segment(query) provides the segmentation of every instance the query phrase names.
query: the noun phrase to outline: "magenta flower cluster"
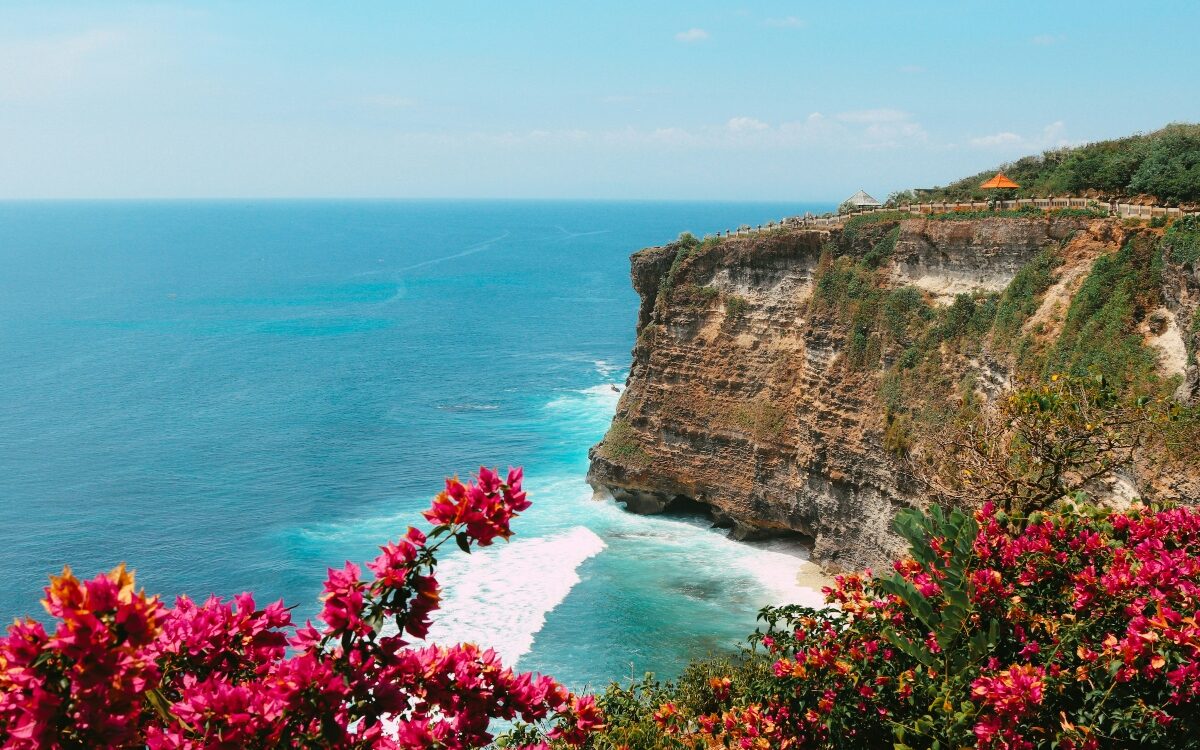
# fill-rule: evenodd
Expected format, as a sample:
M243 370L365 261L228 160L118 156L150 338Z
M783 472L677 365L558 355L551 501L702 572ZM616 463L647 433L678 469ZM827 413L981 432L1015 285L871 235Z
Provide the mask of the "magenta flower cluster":
M475 482L450 479L424 516L435 526L427 534L412 528L368 563L369 578L353 563L328 571L319 623L294 627L288 609L279 601L260 608L250 594L198 603L182 595L171 607L135 588L134 576L123 567L83 582L66 569L47 586L44 606L54 622L50 629L31 619L17 620L0 643L0 747L7 749L68 748L228 749L254 747L289 748L471 748L490 743L493 718L537 723L547 741L576 745L604 724L592 697L576 697L548 676L516 673L502 664L494 651L471 644L421 645L439 603L440 591L434 572L438 547L450 538L465 550L511 536L511 519L529 507L518 468L502 479L496 472L481 468ZM386 622L394 623L396 632L384 633Z

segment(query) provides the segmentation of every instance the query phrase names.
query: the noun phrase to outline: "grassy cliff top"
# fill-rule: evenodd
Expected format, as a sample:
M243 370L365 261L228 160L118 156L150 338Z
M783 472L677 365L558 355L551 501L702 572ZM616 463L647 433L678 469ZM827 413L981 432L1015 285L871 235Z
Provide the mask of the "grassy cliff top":
M983 199L987 195L978 186L1001 169L1022 187L1017 193L1022 197L1093 194L1114 197L1149 195L1168 203L1200 203L1200 124L1170 124L1157 131L1075 147L1050 150L1038 156L1029 156L968 177L929 192L922 191L919 200L950 200Z

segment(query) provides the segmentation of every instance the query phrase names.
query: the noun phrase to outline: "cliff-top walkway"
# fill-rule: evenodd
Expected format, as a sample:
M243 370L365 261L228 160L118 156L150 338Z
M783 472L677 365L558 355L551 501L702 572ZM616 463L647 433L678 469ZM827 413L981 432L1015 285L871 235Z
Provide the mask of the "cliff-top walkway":
M1188 215L1200 215L1200 211L1189 211L1176 207L1134 204L1077 197L1052 197L1008 200L916 203L856 210L832 216L795 216L755 227L744 225L736 229L717 232L717 236L737 236L784 228L798 228L805 227L828 228L840 226L847 220L857 216L881 213L906 213L914 216L966 212L1006 211L1027 208L1036 208L1047 212L1064 209L1076 209L1104 211L1111 217L1147 220L1161 217L1176 218Z

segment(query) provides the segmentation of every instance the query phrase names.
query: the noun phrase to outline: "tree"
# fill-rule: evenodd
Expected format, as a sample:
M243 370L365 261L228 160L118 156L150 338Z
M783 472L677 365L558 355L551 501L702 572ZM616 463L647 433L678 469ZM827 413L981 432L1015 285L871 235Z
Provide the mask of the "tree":
M1150 147L1147 155L1135 172L1129 185L1130 192L1151 194L1162 200L1174 202L1200 200L1200 131L1194 127L1175 125L1164 129L1163 133Z
M889 194L884 205L890 208L905 205L910 205L918 202L916 194L911 190L895 191Z
M969 409L944 430L933 433L931 450L916 458L915 474L926 484L940 502L959 507L973 507L990 501L1010 513L1027 513L1048 508L1060 500L1088 490L1097 481L1130 464L1148 436L1147 428L1158 421L1157 402L1147 398L1121 398L1100 375L1082 376L1054 375L1046 385L1022 387L1001 399L994 409Z

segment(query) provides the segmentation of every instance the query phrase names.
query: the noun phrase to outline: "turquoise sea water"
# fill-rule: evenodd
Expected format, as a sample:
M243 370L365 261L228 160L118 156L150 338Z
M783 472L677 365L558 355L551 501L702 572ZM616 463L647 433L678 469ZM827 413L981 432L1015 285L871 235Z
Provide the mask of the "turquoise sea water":
M642 246L667 242L685 228L698 234L830 206L787 204L544 202L0 203L0 620L38 611L42 585L65 563L87 576L126 560L150 592L199 596L254 590L260 602L283 597L303 617L314 616L326 566L372 558L375 547L415 523L446 475L489 465L524 465L534 506L517 524L514 540L468 558L455 552L441 571L448 596L434 636L490 643L522 668L547 671L580 688L648 670L673 675L687 658L730 647L752 629L758 606L797 595L795 549L736 544L698 519L636 517L593 495L584 481L587 448L603 435L627 373L638 302L628 279L628 254Z

